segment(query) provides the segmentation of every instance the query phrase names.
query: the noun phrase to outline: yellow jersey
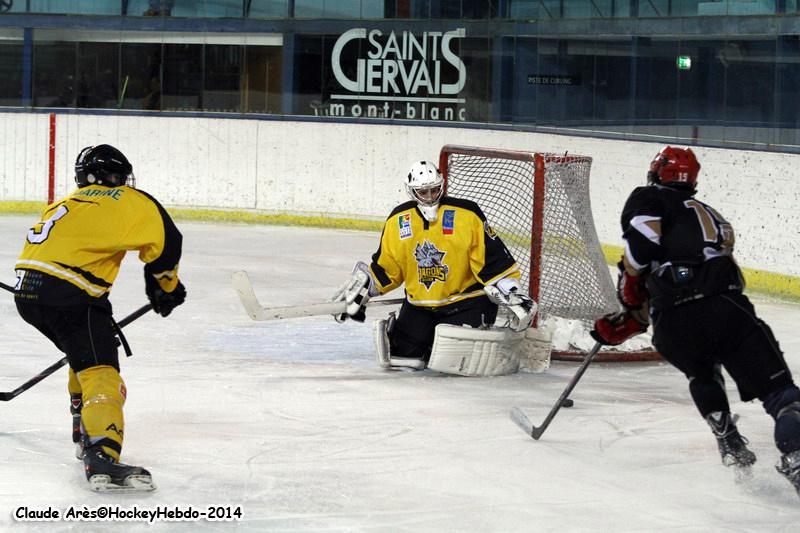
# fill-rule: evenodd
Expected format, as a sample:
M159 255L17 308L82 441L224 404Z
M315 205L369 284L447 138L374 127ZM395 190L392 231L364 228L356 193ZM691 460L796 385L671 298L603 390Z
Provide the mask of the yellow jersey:
M505 277L519 278L518 265L500 238L492 229L478 205L470 200L442 197L435 222L429 222L423 216L414 201L405 202L394 209L385 223L377 252L373 255L370 269L381 295L404 283L408 302L418 306L438 307L469 298L484 295L483 287Z
M111 187L92 185L76 189L71 195L48 206L43 213L41 220L28 231L23 250L15 266L17 271L16 298L47 305L68 305L107 297L118 274L121 262L127 251L138 251L139 259L145 263L145 274L155 278L163 290L171 292L178 284L178 265L182 250L182 236L165 210L154 198L142 191L127 186Z

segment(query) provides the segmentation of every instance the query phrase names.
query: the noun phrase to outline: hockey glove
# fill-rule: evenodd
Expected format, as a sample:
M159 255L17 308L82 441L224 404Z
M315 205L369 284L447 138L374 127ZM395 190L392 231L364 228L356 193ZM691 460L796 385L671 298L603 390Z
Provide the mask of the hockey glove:
M529 328L538 309L537 303L523 291L517 279L513 278L502 278L493 285L485 286L484 290L491 301L499 306L504 308L510 312L511 316L510 328L515 331L523 331Z
M179 280L177 285L173 291L169 292L164 291L160 286L157 280L149 273L145 272L145 286L146 294L151 303L154 311L163 317L167 317L172 312L174 308L184 303L186 296L186 289Z
M336 302L343 301L347 303L345 313L333 316L337 322L343 322L348 318L360 322L364 322L366 317L365 312L370 297L380 294L373 281L367 265L364 262L358 261L355 266L350 279L337 291L332 300Z
M626 269L621 259L618 264L619 272L617 287L617 295L618 299L624 308L632 310L641 309L644 303L648 301L649 295L645 285L645 276L641 275L632 275Z
M633 316L631 312L626 310L616 313L609 314L597 320L594 325L594 329L590 331L590 335L598 342L605 345L615 346L621 344L630 338L648 330L648 323L642 323Z

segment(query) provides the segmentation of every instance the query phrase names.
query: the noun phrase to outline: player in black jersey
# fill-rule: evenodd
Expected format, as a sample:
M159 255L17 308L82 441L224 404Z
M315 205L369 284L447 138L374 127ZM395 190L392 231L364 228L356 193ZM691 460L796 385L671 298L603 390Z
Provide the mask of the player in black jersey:
M654 157L648 173L648 186L636 188L626 201L621 218L625 251L619 266L618 296L624 311L598 319L591 335L602 344L616 345L648 328L647 309L654 329L653 343L663 357L687 376L691 395L700 413L714 432L724 464L748 467L757 460L736 428L726 394L721 367L734 379L743 402L759 398L766 412L775 420L775 442L782 454L778 470L800 491L800 394L770 327L756 315L753 305L743 293L744 279L733 255L735 237L732 226L714 208L695 198L697 175L701 167L691 149L666 146Z
M79 443L79 453L84 461L87 477L94 490L153 490L152 478L147 470L119 463L124 434L123 407L126 397L126 388L119 372L117 337L124 341L114 320L108 296L127 251L136 251L143 262L146 292L156 312L165 316L184 301L186 292L178 277L178 264L181 256L182 236L163 207L152 196L134 188L132 166L120 151L108 144L83 148L75 164L77 191L45 208L41 221L28 230L23 250L16 264L15 300L20 315L52 341L67 357L70 369L68 387L71 398L73 418L73 440Z

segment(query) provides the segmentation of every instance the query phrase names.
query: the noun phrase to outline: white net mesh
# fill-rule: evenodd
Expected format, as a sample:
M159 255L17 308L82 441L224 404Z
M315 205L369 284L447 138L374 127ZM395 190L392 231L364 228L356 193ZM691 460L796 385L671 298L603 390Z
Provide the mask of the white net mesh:
M534 154L527 154L528 160L501 158L499 154L483 155L477 151L470 154L449 152L447 160L447 195L476 201L495 230L501 237L521 266L523 284L535 293L538 282L539 315L543 318L551 316L592 321L603 314L617 310L615 291L593 224L589 195L589 177L591 159L587 157L558 157L544 153L544 191L536 191ZM541 258L531 258L536 248L534 205L537 195L542 195Z
M562 156L456 146L444 146L439 164L446 180L446 193L450 196L473 200L481 207L490 224L501 237L520 265L523 284L539 302L539 323L552 323L563 329L565 321L576 321L570 327L581 332L573 333L572 348L585 350L584 346L593 344L587 333L596 318L619 309L614 285L595 230L590 202L589 183L591 158L580 156Z

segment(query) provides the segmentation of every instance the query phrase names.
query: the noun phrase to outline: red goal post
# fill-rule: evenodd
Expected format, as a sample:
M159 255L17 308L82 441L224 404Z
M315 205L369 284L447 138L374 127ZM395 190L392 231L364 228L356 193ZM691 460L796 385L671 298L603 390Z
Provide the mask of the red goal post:
M588 337L588 332L597 317L619 310L613 281L595 230L589 195L589 180L592 158L586 156L447 145L441 148L439 166L445 180L445 194L477 202L495 231L500 235L520 266L522 283L539 305L538 320L554 329L558 335L570 329L570 334ZM650 347L643 349L613 350L605 349L596 357L597 361L637 361L658 359L659 355ZM583 359L584 349L554 349L553 357L557 359Z

